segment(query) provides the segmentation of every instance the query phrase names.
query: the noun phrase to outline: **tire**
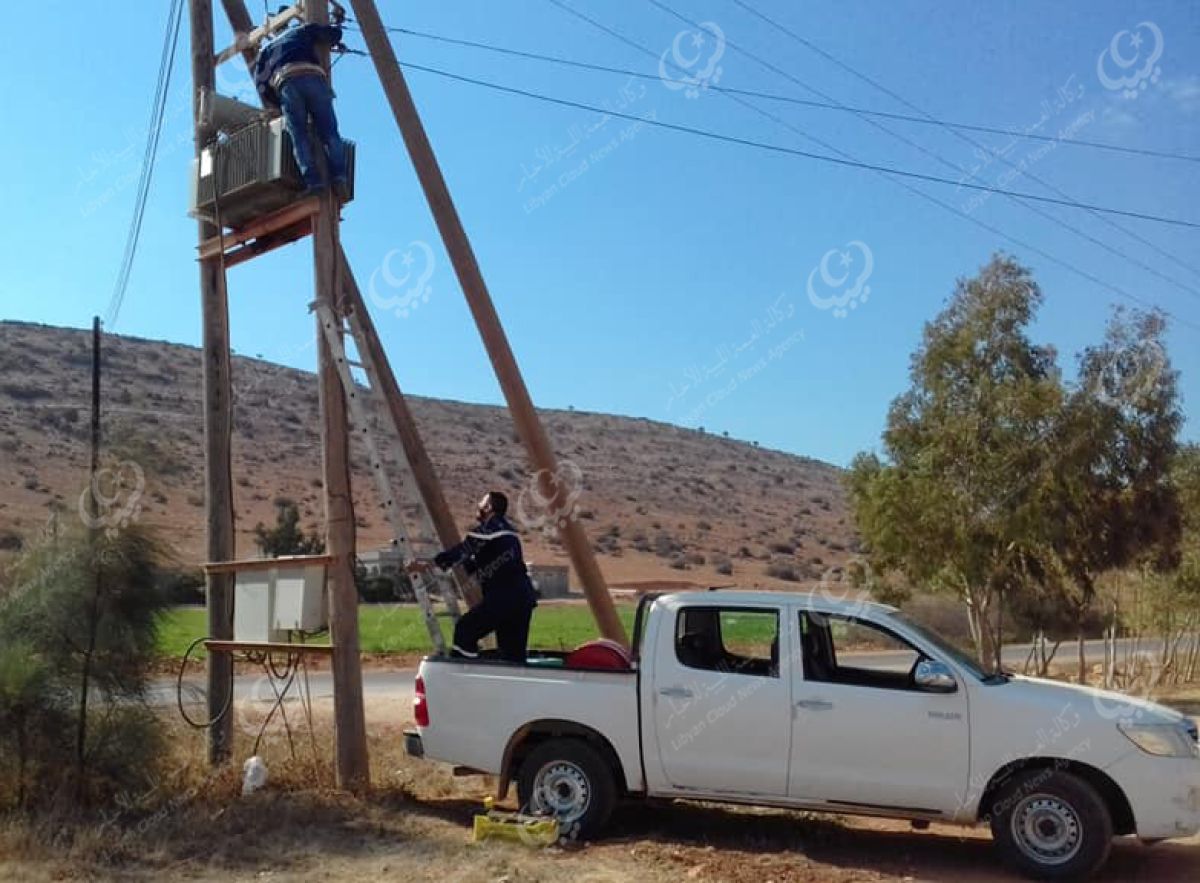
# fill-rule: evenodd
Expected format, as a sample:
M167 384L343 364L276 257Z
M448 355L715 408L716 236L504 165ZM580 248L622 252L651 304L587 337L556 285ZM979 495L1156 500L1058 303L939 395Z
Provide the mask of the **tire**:
M997 794L992 807L991 826L993 838L1006 861L1022 874L1035 879L1054 880L1079 880L1087 878L1101 867L1108 857L1113 837L1113 826L1110 812L1102 797L1088 782L1072 774L1059 770L1040 769L1018 772Z
M592 745L580 739L560 738L540 743L522 762L517 779L518 797L523 811L536 815L552 815L560 821L560 838L574 840L592 840L598 835L608 820L617 801L617 790L612 769L600 753Z

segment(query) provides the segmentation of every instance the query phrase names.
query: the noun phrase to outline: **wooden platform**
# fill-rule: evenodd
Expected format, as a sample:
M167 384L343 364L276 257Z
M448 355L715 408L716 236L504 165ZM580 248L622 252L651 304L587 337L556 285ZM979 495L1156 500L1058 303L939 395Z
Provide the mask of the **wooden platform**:
M327 566L333 563L334 559L332 555L299 555L271 558L259 558L220 562L209 562L201 565L205 572L210 574L231 573L266 570L278 568L306 567L311 566Z
M205 647L211 652L252 652L272 654L302 654L331 656L335 647L330 644L303 644L280 642L243 642L228 640L218 640L210 639L203 642Z
M199 247L199 256L202 261L219 259L224 248L224 265L228 268L309 235L312 230L312 219L320 211L320 197L313 196L290 204L276 211L260 217L238 229L205 240Z

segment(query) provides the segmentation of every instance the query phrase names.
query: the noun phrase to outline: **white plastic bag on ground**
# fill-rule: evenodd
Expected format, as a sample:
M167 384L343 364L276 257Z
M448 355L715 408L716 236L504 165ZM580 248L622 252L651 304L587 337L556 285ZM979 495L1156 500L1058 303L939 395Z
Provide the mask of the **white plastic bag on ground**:
M268 775L267 767L260 756L255 755L249 758L245 763L243 768L244 774L242 791L243 795L249 795L265 786Z

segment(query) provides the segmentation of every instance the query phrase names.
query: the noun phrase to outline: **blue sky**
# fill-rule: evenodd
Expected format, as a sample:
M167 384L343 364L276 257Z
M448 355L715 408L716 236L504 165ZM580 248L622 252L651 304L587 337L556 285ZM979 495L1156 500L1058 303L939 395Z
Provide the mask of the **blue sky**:
M1034 336L1058 347L1069 370L1076 350L1100 339L1111 306L1128 300L868 172L754 150L510 96L412 71L410 84L535 401L541 406L619 413L690 425L844 465L859 450L877 447L889 401L906 387L909 356L955 283L1004 247L1032 267L1047 296ZM943 118L1169 151L1200 153L1200 7L1182 3L790 3L748 0L760 10L929 113ZM137 16L53 0L39 6L57 25L50 40L17 40L8 49L9 84L0 99L8 127L0 144L6 211L0 225L0 317L81 327L107 308L129 221L167 3L140 3ZM358 199L346 209L342 237L404 390L423 395L499 404L501 396L368 59L346 56L334 69L343 134L359 144ZM790 130L711 90L686 88L669 64L667 82L572 70L404 37L397 40L401 59L656 119L824 153L792 129L809 133L859 159L959 179L956 166L1019 191L1050 192L941 129L888 122L923 151L846 114L764 103ZM919 183L915 186L1174 315L1169 352L1181 374L1185 409L1200 396L1200 275L1169 257L1200 269L1197 231L1126 219L1117 222L1154 248L1086 214L1054 206L1042 209L1128 255L1129 261L1003 198ZM794 79L848 104L904 113L904 106L726 0L667 3L707 26L697 47L688 26L647 2L564 1L661 55L676 57L703 83L810 97ZM190 344L200 340L194 224L185 216L190 145L187 47L182 41L136 266L114 332ZM388 24L655 73L660 63L543 0L379 3ZM1200 220L1198 164L972 136L1078 200ZM304 241L230 273L232 340L237 353L313 368L310 246ZM1136 74L1153 53L1152 74L1130 99L1114 88L1118 74ZM224 91L247 90L246 75L232 65L221 72ZM740 48L788 72L791 80L760 65ZM217 5L219 43L230 37Z

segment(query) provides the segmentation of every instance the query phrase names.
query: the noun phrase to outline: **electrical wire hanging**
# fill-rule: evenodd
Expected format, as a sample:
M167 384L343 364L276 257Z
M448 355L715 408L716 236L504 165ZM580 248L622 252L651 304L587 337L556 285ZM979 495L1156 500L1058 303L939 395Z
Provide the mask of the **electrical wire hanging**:
M1026 251L1037 255L1085 280L1110 291L1124 299L1144 307L1157 310L1194 330L1200 330L1200 325L1173 314L1164 308L1041 248L1036 245L991 224L973 214L969 214L940 198L919 188L900 178L887 179L914 195L981 229L993 234ZM737 95L724 95L730 100L778 124L804 138L844 158L855 159L852 155L795 126L786 120ZM660 58L659 54L561 0L546 1L628 46L656 60ZM681 71L678 65L668 61L676 70Z
M979 126L958 125L941 120L867 110L838 103L832 97L796 81L802 87L828 100L820 101L706 84L708 90L727 96L752 97L854 114L960 174L971 173L920 144L874 121L874 117L893 119L957 129L977 130L1022 137L1024 133ZM400 27L384 27L390 32L423 38L447 44L489 51L509 56L552 63L590 71L617 74L645 80L660 79L656 74L496 46L490 44L442 36ZM1193 298L1200 299L1200 290L1165 273L1153 266L1041 208L1012 196L1007 197L1046 220L1065 229L1116 257L1127 261L1141 270L1180 289ZM1123 152L1159 155L1186 161L1200 161L1200 157L1124 148L1117 146L1030 134L1030 140L1063 143L1075 143L1080 146L1108 148ZM1102 221L1187 269L1191 267L1144 237L1097 213ZM1027 176L1064 198L1071 198L1047 182L1027 172ZM955 131L956 136L977 147L984 147L980 142ZM690 23L688 19L657 3L659 7ZM793 131L798 130L773 115L771 117ZM1001 163L1012 165L1001 156ZM569 11L570 7L556 4ZM774 69L785 76L785 71Z
M1047 189L1058 197L1071 199L1069 194L1029 169L1012 161L1002 154L988 149L982 142L934 118L917 105L884 84L846 63L798 33L750 5L746 0L732 0L740 7L812 52L913 111L924 116L927 122L941 126L962 142L995 157L999 163ZM1037 212L1042 216L1135 265L1140 269L1185 290L1194 297L1200 297L1200 292L1109 244L1101 241L1051 214ZM1093 212L1097 220L1170 261L1194 274L1200 274L1200 269L1112 218ZM743 48L728 43L738 51L803 87L815 91L788 73ZM692 20L677 12L660 0L648 0L651 4L686 23L693 24ZM912 145L909 140L884 126L873 124L892 135ZM913 145L926 154L931 152L920 146ZM963 173L976 175L960 168ZM939 156L943 163L950 164Z
M182 18L183 0L173 0L168 14L145 148L143 155L133 213L122 258L106 314L106 325L111 328L115 324L124 299L136 254L150 188L163 123Z
M1010 196L1016 199L1047 203L1076 209L1101 212L1192 229L1200 229L1200 222L1040 195L975 184L958 182L938 176L909 170L814 152L744 137L716 132L691 126L642 117L568 99L559 98L410 62L401 62L405 67L494 90L596 113L643 123L648 125L742 146L859 169L878 172L886 175Z
M1186 162L1200 163L1200 156L1147 148L1133 147L1083 139L1044 135L999 127L951 121L929 116L916 116L832 102L809 99L779 93L737 88L709 83L706 91L761 99L817 109L874 117L957 130L977 132L1046 143L1053 143L1137 156ZM432 33L399 26L386 26L385 30L392 33L529 60L534 60L588 71L620 75L646 80L660 80L659 74L502 46Z

